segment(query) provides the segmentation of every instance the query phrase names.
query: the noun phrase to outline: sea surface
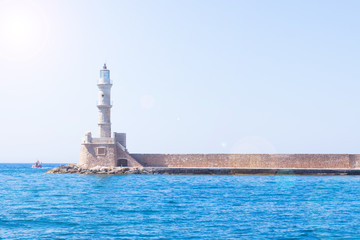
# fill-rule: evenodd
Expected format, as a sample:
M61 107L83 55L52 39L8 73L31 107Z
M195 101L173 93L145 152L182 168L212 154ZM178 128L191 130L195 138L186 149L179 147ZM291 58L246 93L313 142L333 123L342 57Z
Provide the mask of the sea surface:
M30 164L0 164L0 239L360 239L360 176L257 176L245 175L239 176L191 175L131 175L115 176L60 174L48 174L44 172L60 164L45 165L44 169L32 169Z

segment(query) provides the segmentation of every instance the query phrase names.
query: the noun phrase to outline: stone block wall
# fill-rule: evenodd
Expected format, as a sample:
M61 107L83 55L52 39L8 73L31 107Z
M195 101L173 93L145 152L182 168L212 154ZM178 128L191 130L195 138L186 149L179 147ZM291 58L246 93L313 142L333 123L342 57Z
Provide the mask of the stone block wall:
M360 168L360 154L130 154L137 162L145 167L176 167L180 168L184 167L201 168L280 168L297 168L312 169L340 168L344 169L355 168Z
M117 160L122 159L126 159L128 164L128 167L142 167L142 165L140 164L132 157L126 152L124 151L119 147L117 147L117 151L116 158ZM116 167L116 162L115 165Z
M91 144L81 144L80 156L80 160L78 164L85 165L89 168L91 168L97 166L111 167L115 166L116 152L116 145L114 144L93 144L89 143ZM104 155L97 155L96 149L99 147L103 147L106 148L106 154Z
M114 136L115 142L119 142L122 146L126 148L126 133L120 133L114 132Z

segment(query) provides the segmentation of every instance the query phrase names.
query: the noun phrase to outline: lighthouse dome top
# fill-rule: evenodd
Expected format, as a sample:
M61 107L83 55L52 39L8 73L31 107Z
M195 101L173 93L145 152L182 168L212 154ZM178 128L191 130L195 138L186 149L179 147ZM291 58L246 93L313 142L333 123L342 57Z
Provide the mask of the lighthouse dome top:
M106 62L105 64L104 62L103 69L103 70L107 70Z

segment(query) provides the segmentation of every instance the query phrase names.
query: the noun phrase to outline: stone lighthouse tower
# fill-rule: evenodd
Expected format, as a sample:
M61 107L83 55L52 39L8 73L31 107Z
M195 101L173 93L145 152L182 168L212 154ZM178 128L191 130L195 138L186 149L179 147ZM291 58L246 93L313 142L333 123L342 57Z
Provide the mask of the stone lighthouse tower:
M111 109L112 105L110 100L112 83L110 79L110 72L107 68L106 64L104 64L103 68L100 72L100 77L99 81L97 85L99 89L99 95L98 104L97 106L99 111L98 114L98 133L100 138L110 138L111 136Z
M118 133L114 132L112 136L111 127L111 107L112 109L110 94L112 85L112 81L110 79L110 72L105 63L103 67L100 71L100 77L97 85L99 90L98 95L98 102L97 106L98 110L98 138L93 138L91 132L86 132L84 137L81 142L80 159L79 164L83 165L86 167L90 168L98 166L101 167L128 167L141 166L128 152L126 148L126 133Z

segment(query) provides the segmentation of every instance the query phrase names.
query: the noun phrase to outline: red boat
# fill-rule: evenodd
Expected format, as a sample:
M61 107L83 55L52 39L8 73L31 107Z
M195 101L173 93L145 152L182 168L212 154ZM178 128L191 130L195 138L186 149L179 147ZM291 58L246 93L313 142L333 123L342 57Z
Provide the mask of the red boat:
M32 168L42 168L42 163L37 160L32 166Z

